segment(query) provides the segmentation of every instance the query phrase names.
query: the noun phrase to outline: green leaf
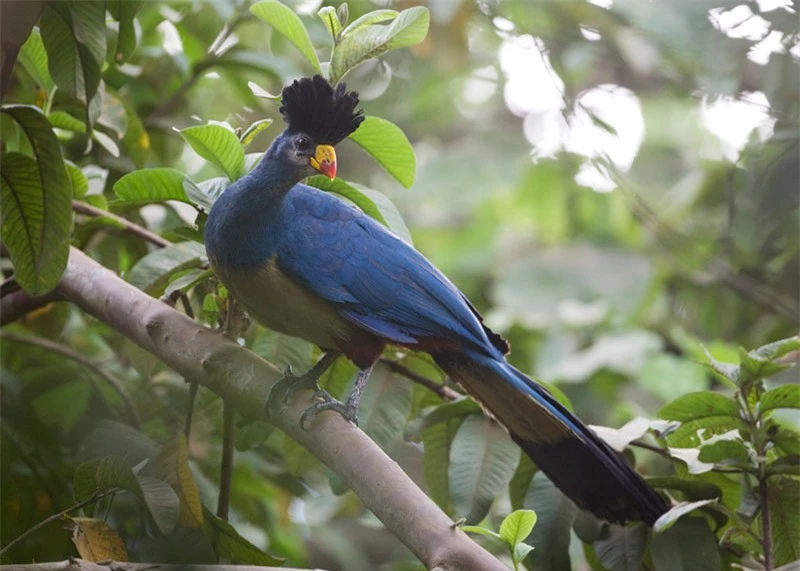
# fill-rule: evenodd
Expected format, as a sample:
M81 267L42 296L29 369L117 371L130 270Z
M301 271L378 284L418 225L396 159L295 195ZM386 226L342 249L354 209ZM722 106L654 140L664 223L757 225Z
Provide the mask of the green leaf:
M500 535L493 531L479 526L471 525L463 525L459 528L463 531L469 533L474 533L488 537L492 537L497 539L501 539Z
M800 480L788 477L781 477L768 480L768 498L772 528L772 540L776 566L780 566L800 559L800 512L797 508L800 503Z
M171 281L165 290L164 297L170 299L174 293L179 292L183 293L187 292L200 283L205 281L214 275L212 269L192 269L187 272L176 279Z
M768 474L787 474L800 475L800 455L790 455L781 457L767 465Z
M106 42L106 32L105 17L106 7L104 2L91 2L77 1L69 4L75 38L80 44L84 45L91 54L97 64L102 67L105 60L107 51Z
M165 443L155 463L155 472L158 477L170 486L177 495L179 500L179 512L178 521L182 527L200 527L203 523L203 509L200 501L199 490L191 471L189 464L187 442L184 434L180 432L177 436Z
M667 530L675 524L681 517L698 509L703 506L717 502L716 498L691 502L681 502L670 508L667 512L660 516L653 526L653 530L657 534Z
M86 124L82 121L63 111L53 111L47 118L53 127L71 131L74 132L84 134L86 133Z
M423 460L423 470L428 494L447 514L452 512L448 474L449 468L451 444L461 422L461 418L435 424L422 431L422 440L424 453Z
M103 46L103 55L99 60L93 51L99 49L99 41L90 41L88 46L79 40L79 27L84 38L94 39L95 35L91 29L92 21L79 26L75 25L71 7L87 4L101 5L99 3L77 2L70 7L66 4L54 3L47 4L44 9L40 21L42 40L47 52L50 75L60 90L74 97L87 106L97 91L101 77L101 63L106 51ZM101 21L103 37L105 37L105 24ZM93 9L90 13L96 15Z
M533 530L537 517L535 511L524 509L514 511L504 518L499 531L500 536L512 549L525 540Z
M536 571L559 571L565 569L572 569L570 562L569 547L571 536L571 529L577 513L577 508L563 493L558 490L542 472L537 472L529 489L524 502L525 508L534 510L537 515L537 523L526 543L538 548L533 551L530 563Z
M709 387L710 376L706 366L688 359L665 353L657 352L648 358L639 376L641 384L653 394L668 402L683 395L691 392L703 390Z
M332 180L325 176L319 175L307 178L307 184L318 189L336 194L345 198L354 204L366 214L388 227L388 223L378 208L374 201L357 189L354 185L339 178Z
M275 0L263 0L251 6L250 10L256 17L270 25L294 44L306 59L318 73L322 73L319 60L304 25L299 17L288 7Z
M596 541L594 545L597 556L601 564L606 568L612 571L637 571L641 570L648 537L647 528L643 523L629 526L609 525L607 534Z
M329 33L332 39L336 41L338 36L342 29L342 26L336 13L336 9L331 6L324 6L318 11L317 15L322 21Z
M779 425L775 425L773 429L775 433L770 436L770 439L783 451L788 454L800 455L800 433L788 427Z
M197 154L221 168L227 175L233 182L245 174L244 150L239 140L231 128L227 124L215 123L210 123L206 125L189 127L178 131Z
M519 459L519 449L511 440L506 432L494 421L482 415L475 414L466 418L457 431L450 450L449 483L453 504L457 514L466 516L468 522L477 522L484 518L494 500L508 483L512 477Z
M311 366L314 349L313 344L298 338L282 334L269 329L259 328L252 340L248 345L253 352L282 369L288 365L300 374L304 372Z
M683 422L680 427L666 437L671 447L698 447L702 442L714 436L726 433L732 430L739 430L742 435L749 434L749 428L742 419L731 416L711 416Z
M410 245L413 245L413 240L409 230L395 204L384 194L356 183L350 183L354 188L373 201L376 206L383 217L389 229L398 237Z
M389 9L379 9L367 13L358 18L345 28L342 34L343 36L349 34L367 26L380 23L384 23L396 19L400 12Z
M772 389L766 392L761 398L758 407L759 413L763 413L769 410L784 408L791 408L800 409L800 385L792 384L786 384Z
M205 255L205 250L203 246L194 242L181 242L168 247L155 250L140 259L125 276L126 281L158 298L163 294L170 277L173 273L202 266Z
M241 136L240 139L242 147L246 147L254 140L257 135L268 128L273 123L272 119L266 118L253 122Z
M281 558L270 555L262 551L239 534L231 524L219 518L208 509L203 508L204 522L204 531L211 541L217 557L230 559L239 564L270 566L280 565L285 561Z
M714 358L710 352L704 346L703 349L708 360L708 364L712 370L723 378L728 380L738 385L740 374L740 370L739 366L729 363L721 362Z
M358 128L348 137L360 146L371 156L391 175L406 188L410 188L414 182L416 166L416 160L413 148L404 133L399 127L387 120L372 116L367 116Z
M406 430L406 438L411 439L418 438L422 432L439 423L458 418L462 419L470 415L481 412L480 406L472 399L466 396L459 399L446 402L427 411L421 416L410 422Z
M720 440L701 446L698 458L701 462L720 463L720 462L733 460L740 464L746 465L750 464L750 456L741 438L736 438Z
M520 510L523 505L526 494L533 477L538 470L538 468L526 454L521 454L518 466L509 484L509 495L513 509Z
M345 34L333 54L330 66L330 81L334 86L352 69L367 60L377 57L391 49L407 47L422 42L427 34L429 25L429 10L424 7L414 7L403 11L388 25L368 25L354 29L355 22L347 28L353 30Z
M3 158L2 179L0 183L0 211L2 215L2 227L0 237L10 253L17 281L24 290L32 295L42 295L53 289L59 281L67 263L72 217L71 213L72 185L62 157L60 147L48 121L37 107L22 105L9 105L2 108L21 128L34 150L35 159L16 153L7 153Z
M712 391L700 391L687 394L680 397L663 407L659 413L659 417L670 420L677 420L683 422L707 417L724 416L739 417L739 408L736 402L731 398Z
M655 535L651 543L651 551L655 567L659 571L704 571L721 569L721 561L716 539L705 518L684 518L679 522L662 533Z
M184 202L189 202L183 183L185 176L182 172L171 168L148 168L134 171L123 176L113 185L113 191L125 204L141 204L171 200L176 200Z
M231 184L228 178L224 177L217 177L198 183L194 183L189 177L184 177L183 182L183 186L188 200L197 207L204 210L205 212L209 212L218 198L227 188Z
M762 357L755 352L748 352L741 347L739 348L740 366L740 377L739 382L743 384L756 380L772 376L783 370L788 368L792 365L788 363L779 363L767 358Z
M773 361L793 351L800 351L800 337L796 336L784 339L763 346L748 353L751 358L766 361Z
M72 190L72 196L77 199L82 198L87 194L89 187L87 178L81 169L73 163L69 161L65 161L65 165L70 179Z
M145 0L107 0L107 7L113 18L118 21L119 25L117 37L117 43L114 58L116 63L120 64L126 61L135 50L136 46L136 39L134 19L138 11L143 4Z
M388 450L397 438L401 435L411 408L412 392L412 384L398 377L385 365L379 363L375 368L362 397L359 407L359 427L371 437L383 450Z
M47 54L38 28L34 28L20 49L17 60L34 80L45 92L49 94L55 85L49 71Z

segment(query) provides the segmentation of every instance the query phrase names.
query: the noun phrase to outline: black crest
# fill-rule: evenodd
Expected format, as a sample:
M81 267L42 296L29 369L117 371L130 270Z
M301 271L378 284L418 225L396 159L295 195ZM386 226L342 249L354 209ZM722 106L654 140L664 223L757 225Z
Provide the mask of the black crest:
M346 85L340 82L335 89L322 77L316 74L313 78L302 78L283 89L280 111L288 124L287 131L305 133L321 144L335 145L357 129L364 118L362 110L356 110L359 100L358 93L354 91L346 92Z

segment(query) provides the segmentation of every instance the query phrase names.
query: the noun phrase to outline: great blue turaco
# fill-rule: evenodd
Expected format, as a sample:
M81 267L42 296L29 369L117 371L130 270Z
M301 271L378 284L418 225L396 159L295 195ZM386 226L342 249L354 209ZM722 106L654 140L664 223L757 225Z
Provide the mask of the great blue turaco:
M344 404L317 390L318 401L302 416L306 422L322 410L335 410L354 421L359 400L373 366L388 345L428 352L449 378L458 383L507 429L512 439L575 504L613 523L639 519L650 525L668 508L666 502L613 450L541 386L505 361L509 343L484 325L481 317L466 297L418 251L358 209L329 194L300 182L319 172L333 179L337 173L334 146L357 129L364 119L357 94L340 83L334 88L321 76L300 79L283 89L281 112L287 125L252 171L231 185L214 204L205 227L205 244L213 270L224 285L258 322L273 330L310 341L325 351L322 358L306 375L285 378L291 385L287 397L300 387L315 388L318 377L342 353L360 368L350 397Z

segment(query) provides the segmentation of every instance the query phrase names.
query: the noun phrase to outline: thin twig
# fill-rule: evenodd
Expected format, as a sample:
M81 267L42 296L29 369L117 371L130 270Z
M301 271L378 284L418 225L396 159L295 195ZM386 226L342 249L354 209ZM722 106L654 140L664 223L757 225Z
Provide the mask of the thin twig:
M107 382L112 389L119 395L128 411L131 421L135 427L141 426L141 420L130 396L125 389L122 381L112 374L69 347L53 341L39 337L18 335L4 331L0 333L0 339L6 339L13 342L31 345L56 353L76 362Z
M395 361L387 359L381 359L380 362L385 365L394 372L403 376L415 383L422 385L435 393L444 400L454 400L462 397L463 395L445 385L436 382L415 372Z
M18 289L9 293L0 296L0 326L4 326L17 320L36 310L56 301L61 301L62 299L59 293L55 290L42 296L36 297L30 295L23 290Z
M220 474L220 487L218 499L217 516L227 522L228 519L230 500L233 465L235 425L234 421L235 415L235 408L229 399L223 399L223 431L222 454Z
M103 493L95 492L91 497L50 516L27 530L0 549L0 556L7 551L14 545L28 536L49 524L61 518L68 513L79 509L96 501L111 492L109 491Z
M172 242L154 233L149 230L113 213L97 208L87 203L75 200L72 201L72 209L78 213L94 217L102 217L107 218L122 226L124 230L145 240L159 247L166 247L172 245Z

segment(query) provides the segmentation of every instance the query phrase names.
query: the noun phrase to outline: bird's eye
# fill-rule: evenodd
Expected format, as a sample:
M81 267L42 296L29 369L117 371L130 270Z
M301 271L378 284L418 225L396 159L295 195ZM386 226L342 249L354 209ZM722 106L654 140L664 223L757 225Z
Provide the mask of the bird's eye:
M298 149L303 150L307 150L309 149L311 145L310 141L306 138L304 137L300 137L297 141L297 145Z

